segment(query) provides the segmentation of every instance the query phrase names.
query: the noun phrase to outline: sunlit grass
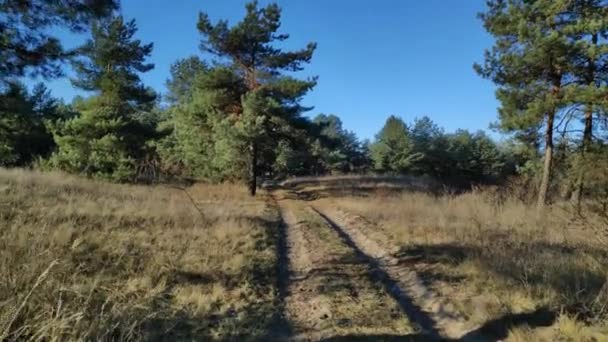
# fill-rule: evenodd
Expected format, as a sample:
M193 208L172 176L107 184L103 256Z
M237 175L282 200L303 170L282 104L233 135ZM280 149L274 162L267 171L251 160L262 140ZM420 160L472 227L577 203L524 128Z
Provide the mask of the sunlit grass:
M254 338L266 335L276 313L275 282L276 255L275 240L277 213L261 198L252 200L239 185L195 185L184 190L163 186L140 186L118 185L86 180L57 173L44 174L17 170L0 170L0 333L4 338L58 340L74 339L109 340L171 338L186 339L223 339L239 336Z
M404 193L397 196L347 197L332 201L344 210L360 215L370 222L372 229L367 233L380 240L398 256L418 260L417 269L435 291L451 299L461 312L480 325L491 320L547 307L559 315L556 326L558 330L551 338L572 338L576 340L592 340L593 336L608 336L608 251L604 233L595 228L602 226L599 218L588 216L586 221L576 219L566 206L556 205L542 213L511 196L488 190L479 190L464 194L436 196L420 193ZM527 331L525 327L513 328L512 339L517 340L517 336L542 336L543 329Z

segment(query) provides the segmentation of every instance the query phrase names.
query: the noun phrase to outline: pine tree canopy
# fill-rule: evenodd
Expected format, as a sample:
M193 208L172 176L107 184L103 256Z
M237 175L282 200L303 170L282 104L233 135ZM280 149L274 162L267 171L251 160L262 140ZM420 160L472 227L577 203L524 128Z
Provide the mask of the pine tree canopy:
M34 75L41 75L47 77L56 77L62 74L60 62L67 57L73 55L73 51L64 51L61 43L52 33L53 29L61 27L76 32L82 32L88 29L92 20L110 15L112 11L118 8L118 0L32 0L28 1L14 0L3 0L0 4L0 57L0 81L4 82L8 79L23 76L27 73Z
M316 46L313 42L302 50L286 52L275 46L289 38L288 34L277 33L280 26L281 11L277 4L271 4L261 9L255 1L247 4L245 18L231 28L226 21L222 20L214 24L210 20L208 15L203 13L199 15L198 28L202 36L201 49L215 57L216 63L223 64L224 72L232 72L238 81L231 84L232 88L224 90L223 94L235 94L234 99L240 99L209 114L217 116L211 119L215 132L215 150L222 161L219 165L242 165L242 170L231 168L237 174L249 179L251 194L255 193L256 179L260 172L271 171L274 157L272 151L279 140L288 141L295 137L300 114L308 109L300 105L301 98L316 84L316 79L300 80L284 73L302 70L304 64L310 62ZM242 150L249 150L247 160L243 160ZM214 108L219 109L217 105L211 104Z
M156 95L142 84L138 74L152 69L154 65L144 62L152 50L152 44L144 44L133 38L137 30L134 21L125 21L120 15L107 20L94 23L92 29L92 38L80 50L83 57L74 62L77 77L72 81L75 85L89 91L96 91L96 95L80 103L78 109L81 115L56 125L54 135L58 145L58 149L51 162L61 169L118 181L125 181L133 179L142 160L146 158L148 148L147 139L155 136L155 128L142 112L151 110Z

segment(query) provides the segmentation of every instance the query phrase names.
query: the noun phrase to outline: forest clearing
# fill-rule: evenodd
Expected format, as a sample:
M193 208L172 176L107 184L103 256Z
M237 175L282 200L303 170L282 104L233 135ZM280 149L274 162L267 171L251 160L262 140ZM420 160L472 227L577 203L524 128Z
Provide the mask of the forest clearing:
M349 1L233 0L0 0L0 341L463 341L519 342L536 341L608 342L608 0Z
M0 317L3 338L57 340L188 340L417 341L440 340L467 341L604 341L608 333L606 322L608 233L593 230L591 225L562 218L559 207L539 218L537 212L509 198L499 200L499 194L481 190L472 193L434 195L410 189L402 179L391 182L384 178L371 188L371 178L360 181L369 185L358 189L354 177L345 182L337 177L302 182L263 192L260 196L251 199L243 185L142 186L114 185L57 174L0 170L2 229L0 233L2 279Z

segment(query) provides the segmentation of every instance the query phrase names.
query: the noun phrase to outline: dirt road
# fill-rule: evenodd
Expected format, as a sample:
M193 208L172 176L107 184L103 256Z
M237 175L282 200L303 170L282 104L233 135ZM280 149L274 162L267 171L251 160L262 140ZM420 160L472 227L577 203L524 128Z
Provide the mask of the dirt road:
M449 300L434 293L425 286L408 260L393 258L395 251L390 242L377 234L377 229L364 219L343 211L332 205L330 201L306 201L296 193L279 189L272 194L284 222L283 229L282 265L281 280L286 323L290 326L288 340L324 341L376 340L380 341L435 340L460 341L489 341L493 340L478 333L473 325L457 311Z
M414 338L419 334L417 325L412 323L378 278L366 257L341 236L325 219L304 202L285 198L283 194L274 194L284 221L285 237L284 251L288 265L282 283L286 287L284 301L286 321L290 323L291 340L324 341L351 340L355 338L371 338L381 340L399 340Z

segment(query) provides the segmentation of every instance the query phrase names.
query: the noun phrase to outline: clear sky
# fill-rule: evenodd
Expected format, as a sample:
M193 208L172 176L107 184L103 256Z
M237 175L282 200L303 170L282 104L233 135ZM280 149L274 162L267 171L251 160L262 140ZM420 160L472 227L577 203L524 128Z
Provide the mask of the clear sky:
M458 128L487 129L490 123L496 120L496 103L493 83L479 77L472 68L473 63L482 61L484 49L492 45L492 39L485 32L476 14L484 8L485 0L277 0L283 10L281 31L291 35L284 48L300 48L310 41L318 42L318 49L302 76L319 75L319 85L304 99L304 105L316 107L306 115L315 115L319 113L335 114L341 117L346 128L354 131L362 138L372 138L381 127L389 114L396 114L409 122L418 116L427 115L449 132ZM135 18L139 28L138 39L155 44L151 60L157 68L141 77L146 84L164 93L170 65L178 59L200 53L198 49L200 37L195 27L199 11L207 12L213 20L228 19L232 24L243 17L245 0L122 0L122 14L128 18ZM54 95L70 101L77 93L67 79L47 82ZM73 46L84 37L63 36L67 46ZM262 5L270 1L261 0Z

